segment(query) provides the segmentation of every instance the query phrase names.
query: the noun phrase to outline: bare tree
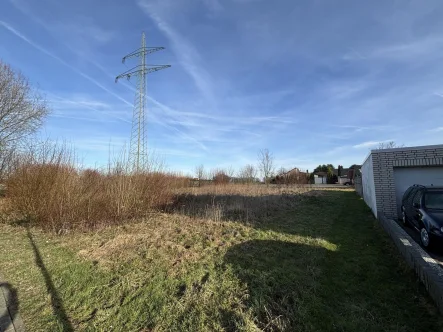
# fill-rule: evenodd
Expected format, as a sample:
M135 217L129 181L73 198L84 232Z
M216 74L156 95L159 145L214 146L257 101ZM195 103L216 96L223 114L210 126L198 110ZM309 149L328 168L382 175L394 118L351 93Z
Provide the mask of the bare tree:
M204 165L202 164L198 165L200 166L196 166L195 171L196 177L197 175L198 180L202 180L204 177L205 170L204 169Z
M27 79L22 74L13 71L11 67L0 60L0 147L4 147L9 146L14 143L33 133L40 128L45 117L49 112L46 102L37 94L35 90L31 88Z
M16 149L12 147L8 148L0 148L0 181L3 181L7 175L11 173L13 167L18 155L18 153Z
M232 166L228 166L230 167L226 168L225 173L229 178L233 178L235 174L235 170Z
M274 163L274 158L272 154L270 153L268 149L263 149L259 151L258 156L258 168L262 175L266 184L268 184L275 170Z
M49 112L46 103L30 85L27 79L20 73L15 71L0 59L0 163L1 167L0 172L0 177L2 177L8 168L14 150L25 138L34 133L41 127L44 119Z
M397 145L397 143L393 141L388 141L390 142L380 142L378 148L379 149L386 149L399 148L404 147L404 144L400 145Z
M243 179L241 180L247 183L251 183L254 182L257 175L257 170L253 165L249 164L240 169L239 174L239 178Z

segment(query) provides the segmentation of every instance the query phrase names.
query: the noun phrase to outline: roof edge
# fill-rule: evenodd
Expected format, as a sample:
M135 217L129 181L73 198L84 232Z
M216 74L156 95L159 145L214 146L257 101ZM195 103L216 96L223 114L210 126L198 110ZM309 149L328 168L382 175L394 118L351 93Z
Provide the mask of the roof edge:
M370 151L370 154L375 153L379 153L397 151L405 151L413 149L414 150L434 149L437 148L443 148L443 144L438 144L440 145L434 145L418 146L414 146L397 148L379 149L374 149ZM365 161L367 159L366 157Z

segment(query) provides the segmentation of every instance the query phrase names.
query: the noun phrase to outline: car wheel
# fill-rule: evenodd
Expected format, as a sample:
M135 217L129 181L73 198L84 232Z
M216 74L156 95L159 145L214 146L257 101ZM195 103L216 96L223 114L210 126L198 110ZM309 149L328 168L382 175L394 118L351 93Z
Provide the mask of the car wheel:
M404 210L402 208L402 221L404 226L407 226L408 224L407 218Z
M421 243L424 248L429 248L430 243L430 239L429 234L426 229L423 225L421 225L420 232L420 239Z

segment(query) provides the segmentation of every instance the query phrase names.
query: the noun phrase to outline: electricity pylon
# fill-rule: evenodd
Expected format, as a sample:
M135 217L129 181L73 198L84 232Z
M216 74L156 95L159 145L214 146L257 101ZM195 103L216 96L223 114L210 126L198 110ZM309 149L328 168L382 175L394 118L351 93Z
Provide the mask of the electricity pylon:
M146 47L145 34L144 31L142 34L141 47L129 54L123 57L122 62L125 63L126 59L134 57L140 57L140 64L117 76L114 82L116 82L121 78L125 77L129 80L133 76L137 76L137 86L134 103L133 115L131 132L129 156L129 165L134 173L145 169L147 161L147 141L145 124L146 120L145 116L146 102L146 76L147 74L171 67L170 65L150 65L146 64L146 57L147 55L164 49L164 47Z

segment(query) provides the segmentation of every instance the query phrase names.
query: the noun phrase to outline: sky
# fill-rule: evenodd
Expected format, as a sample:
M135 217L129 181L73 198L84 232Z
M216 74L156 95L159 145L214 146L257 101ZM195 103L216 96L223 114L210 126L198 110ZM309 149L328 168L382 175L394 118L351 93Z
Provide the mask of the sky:
M344 0L133 0L117 1L2 0L0 4L0 58L22 72L45 97L52 110L42 129L41 136L73 144L83 165L100 167L108 162L110 151L119 151L129 144L136 80L114 82L115 76L138 64L135 59L122 63L122 57L140 47L141 31L146 33L147 46L164 46L165 50L148 55L148 64L170 64L172 67L147 76L147 133L149 150L161 157L170 170L193 174L196 166L202 164L207 168L237 168L247 164L256 164L259 150L268 149L273 154L276 167L295 168L312 170L319 164L349 165L362 163L372 148L376 148L379 142L393 141L406 146L443 144L443 2L439 0L382 0L366 1Z

